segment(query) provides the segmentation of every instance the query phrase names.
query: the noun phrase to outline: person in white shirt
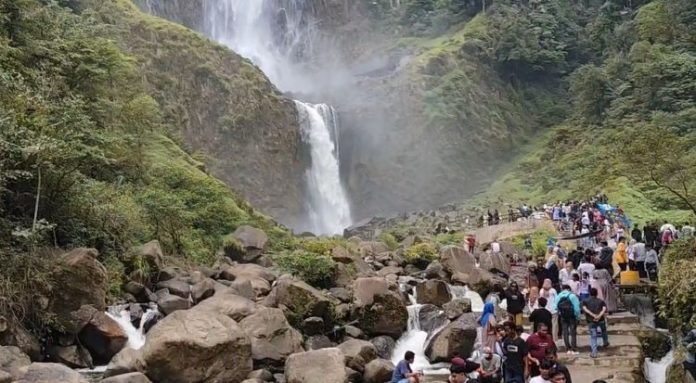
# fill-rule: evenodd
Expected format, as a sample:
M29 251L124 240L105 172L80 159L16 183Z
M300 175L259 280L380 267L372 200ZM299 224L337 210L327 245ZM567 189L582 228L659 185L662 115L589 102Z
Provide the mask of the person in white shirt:
M545 359L540 363L539 367L540 375L534 377L530 379L529 383L551 383L549 379L551 370L553 367L553 362Z
M560 285L568 284L572 279L572 275L574 271L573 267L573 263L570 259L565 262L565 267L559 271L559 277Z
M491 251L493 255L496 255L500 253L501 251L501 247L500 243L496 240L493 240L495 241L491 243Z
M588 275L592 275L592 274L595 269L595 265L591 262L590 256L586 254L583 260L578 267L578 273L583 276L586 272Z

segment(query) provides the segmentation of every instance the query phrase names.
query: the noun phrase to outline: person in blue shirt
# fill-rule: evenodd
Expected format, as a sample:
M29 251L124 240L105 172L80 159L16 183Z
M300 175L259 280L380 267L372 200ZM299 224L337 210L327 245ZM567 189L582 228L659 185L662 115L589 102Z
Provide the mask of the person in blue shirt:
M579 299L572 291L569 285L564 284L561 291L556 297L553 303L553 310L558 313L559 321L560 319L563 338L567 353L572 355L577 354L577 325L581 315L581 307Z
M411 351L407 351L405 354L404 359L399 362L396 366L393 372L391 382L389 383L419 383L422 381L420 379L423 373L417 372L413 372L410 366L415 360L415 354Z

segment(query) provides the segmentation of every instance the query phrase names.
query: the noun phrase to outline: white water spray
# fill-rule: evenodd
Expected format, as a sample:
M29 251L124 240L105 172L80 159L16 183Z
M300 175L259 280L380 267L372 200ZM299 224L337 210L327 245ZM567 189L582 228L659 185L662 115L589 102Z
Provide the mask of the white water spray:
M138 328L135 328L131 322L130 311L123 309L116 309L106 312L107 315L119 324L119 325L126 334L128 338L127 346L136 350L141 348L145 343L146 338L144 332L144 325L149 319L157 314L157 309L147 309L142 317Z
M303 11L304 0L283 0L281 9L277 8L278 1L260 0L204 0L204 32L210 37L253 61L281 90L299 92L310 90L316 84L308 77L304 59L311 55L313 47L314 23ZM296 101L304 141L311 147L311 163L307 176L308 193L309 229L316 234L339 234L351 224L350 209L346 193L340 179L337 122L336 113L330 106L323 104L315 105Z

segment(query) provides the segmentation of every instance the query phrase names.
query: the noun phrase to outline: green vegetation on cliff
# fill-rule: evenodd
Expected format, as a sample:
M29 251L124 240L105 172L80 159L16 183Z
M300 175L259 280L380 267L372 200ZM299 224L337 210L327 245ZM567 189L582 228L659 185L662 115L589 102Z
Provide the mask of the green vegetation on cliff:
M43 247L95 247L116 284L125 269L119 259L135 246L158 238L165 252L185 262L210 263L226 235L244 223L268 230L272 247L284 246L289 234L258 213L220 181L207 173L205 165L181 148L182 126L176 118L200 118L196 116L184 116L186 99L180 99L188 82L172 77L156 77L151 54L176 51L180 58L193 62L201 53L216 52L214 57L228 57L228 64L238 66L237 78L217 84L223 88L235 84L247 93L229 101L253 114L235 114L236 108L225 109L230 129L240 128L263 111L265 99L278 100L278 95L258 71L247 62L183 28L140 14L126 1L102 2L96 7L80 7L80 13L50 2L2 0L0 4L0 255L3 266L0 275L0 316L33 321L30 302L51 287L45 271L53 258ZM166 44L129 49L124 30L166 33ZM205 75L212 69L199 67L197 81L213 81L218 78L229 79L228 74ZM136 24L123 29L126 20Z

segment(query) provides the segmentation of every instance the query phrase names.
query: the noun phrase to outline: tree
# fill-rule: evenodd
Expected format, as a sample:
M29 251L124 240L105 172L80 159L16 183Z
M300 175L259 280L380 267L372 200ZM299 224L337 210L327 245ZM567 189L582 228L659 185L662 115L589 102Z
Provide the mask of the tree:
M696 214L696 155L691 149L695 143L691 137L679 135L677 129L665 124L670 119L657 117L651 122L639 127L634 128L631 143L628 147L628 155L626 159L626 173L631 180L640 184L646 184L655 186L675 196L684 206Z
M592 64L588 64L579 68L571 75L570 82L570 93L573 98L576 116L580 119L593 124L600 124L610 103L610 96L611 92L608 78L602 69Z

